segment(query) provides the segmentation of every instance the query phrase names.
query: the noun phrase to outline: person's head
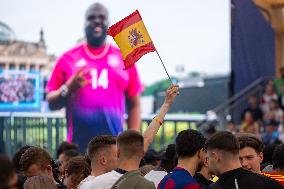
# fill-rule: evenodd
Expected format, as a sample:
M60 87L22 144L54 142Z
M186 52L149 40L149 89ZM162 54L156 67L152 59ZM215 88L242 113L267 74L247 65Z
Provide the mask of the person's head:
M94 170L99 169L105 173L110 171L116 168L117 166L117 152L116 141L116 137L108 135L99 135L101 136L97 136L90 141L88 145L87 152L88 157L91 161L92 169Z
M77 156L81 155L80 154L77 150L73 149L68 150L64 151L60 154L58 159L60 163L59 170L61 174L61 175L65 173L64 172L66 165L71 158Z
M56 186L53 180L46 176L34 176L29 178L28 178L24 184L24 189L40 189L38 188L43 189L56 189Z
M278 126L278 122L272 119L273 120L269 120L265 121L264 126L265 124L265 130L267 133L271 133L275 131L276 130Z
M279 109L279 104L277 100L273 99L269 102L269 109L271 110L275 110Z
M157 153L154 149L150 149L148 150L147 150L144 156L145 164L147 165L151 165L156 166L158 164L159 160L158 155L158 151Z
M249 106L253 108L257 107L257 105L258 105L256 96L250 96L248 99Z
M85 34L87 41L88 44L93 47L99 47L103 45L105 41L107 33L108 26L109 24L108 11L106 7L99 3L93 3L87 10L85 16Z
M65 171L65 177L63 182L65 186L70 189L71 188L77 188L80 182L91 174L91 168L89 164L84 156L78 156L71 158L69 162L67 163Z
M230 132L226 131L222 131L217 133L213 135L207 140L205 144L205 148L207 152L208 162L209 168L211 172L218 176L220 175L227 170L233 169L239 165L240 166L241 166L239 160L239 150L240 148L239 143L236 137Z
M7 189L18 189L18 178L15 169L13 165L8 158L9 157L3 156L5 155L0 155L0 188Z
M31 147L32 146L24 146L22 147L16 151L12 159L12 161L17 172L18 172L22 171L20 169L20 163L19 165L21 157L27 149Z
M27 149L25 153L22 156L20 160L20 165L21 169L26 177L37 176L41 175L46 176L47 176L53 179L52 164L52 159L49 153L45 150L39 147L32 147L28 149Z
M263 151L263 157L264 155L263 162L261 163L266 164L272 164L272 159L273 153L275 149L279 144L269 144L271 145L266 145Z
M176 152L178 157L178 161L185 159L191 159L196 161L196 166L197 170L201 168L205 159L204 146L206 140L204 136L199 132L195 130L189 129L187 130L181 131L178 135L176 139Z
M253 115L251 111L246 111L244 117L244 122L248 124L252 124L254 121Z
M76 144L67 142L68 141L65 141L63 142L58 146L57 151L57 157L56 155L57 159L58 159L60 155L61 154L65 151L73 149L74 150L78 151L78 146Z
M272 95L274 93L273 84L272 86L269 82L267 85L266 83L265 89L265 93L268 95Z
M284 77L284 67L281 67L279 71L280 71L280 74L283 79Z
M142 135L137 131L132 130L128 130L119 134L117 138L117 148L118 162L130 160L129 159L137 161L139 163L143 157L144 155L144 139Z
M169 144L167 147L166 151L161 155L159 159L161 160L160 165L163 169L165 169L168 173L172 171L177 164L177 157L175 144Z
M277 146L274 151L273 154L272 158L273 166L274 169L279 171L284 172L284 144L281 144Z
M261 173L261 169L260 165L261 165L263 158L263 153L264 145L258 137L252 134L239 134L237 137L240 145L240 149L239 156L242 167L247 170L257 173Z

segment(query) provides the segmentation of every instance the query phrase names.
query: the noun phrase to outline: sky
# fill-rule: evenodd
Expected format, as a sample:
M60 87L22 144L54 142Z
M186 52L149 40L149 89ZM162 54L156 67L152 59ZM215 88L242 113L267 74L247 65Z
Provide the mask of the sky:
M220 74L229 73L230 69L230 23L229 0L180 0L176 1L168 0L105 0L100 2L108 8L110 13L110 26L128 15L138 9L142 17L150 35L170 75L177 76L182 76L186 73L195 71L209 74ZM49 53L54 54L58 56L65 51L73 47L78 39L84 36L83 28L85 12L89 5L97 1L85 0L0 0L0 20L10 26L16 34L16 38L20 40L35 42L39 40L39 31L43 27L45 39ZM164 71L156 53L149 53L140 59L137 63L138 70L143 83L147 85L159 80L166 78L166 72ZM184 73L180 73L176 71L176 67L183 65L185 69ZM108 38L109 43L114 43L110 36Z

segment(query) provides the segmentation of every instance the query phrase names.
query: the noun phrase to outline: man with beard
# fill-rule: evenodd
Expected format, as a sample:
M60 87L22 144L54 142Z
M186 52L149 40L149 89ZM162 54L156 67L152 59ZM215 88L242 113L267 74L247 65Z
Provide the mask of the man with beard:
M205 157L204 148L203 150L206 139L202 134L197 131L188 129L188 130L181 131L178 135L176 139L176 150L178 158L178 164L176 168L162 179L158 186L158 189L179 189L183 188L190 189L199 189L200 187L196 180L193 177L198 170L202 167Z
M47 92L47 100L51 109L55 110L66 106L68 130L68 140L78 144L81 152L84 152L87 145L91 138L98 135L116 135L122 131L124 121L123 116L125 112L125 96L128 100L128 128L138 130L140 125L140 111L139 96L143 88L135 67L133 67L127 70L123 70L124 66L120 50L106 42L106 35L108 27L108 11L103 5L96 3L87 8L85 22L85 29L86 43L83 43L63 54L58 60L46 88Z
M284 188L281 184L274 180L259 174L243 169L239 159L239 154L240 146L238 140L232 133L225 131L219 132L213 135L206 141L205 148L207 152L208 161L209 167L212 173L219 177L218 181L215 183L210 185L209 188L216 189L227 189L231 188L242 189L262 188L269 189L280 189Z

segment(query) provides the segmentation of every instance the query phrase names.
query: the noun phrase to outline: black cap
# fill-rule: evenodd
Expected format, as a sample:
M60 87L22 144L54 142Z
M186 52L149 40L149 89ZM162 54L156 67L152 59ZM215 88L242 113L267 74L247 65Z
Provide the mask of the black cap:
M176 153L175 144L169 144L167 147L166 151L162 153L159 157L160 160L171 161L175 159L176 155Z
M272 126L276 127L280 124L278 122L272 119L270 120L268 120L264 122L264 125L267 126Z

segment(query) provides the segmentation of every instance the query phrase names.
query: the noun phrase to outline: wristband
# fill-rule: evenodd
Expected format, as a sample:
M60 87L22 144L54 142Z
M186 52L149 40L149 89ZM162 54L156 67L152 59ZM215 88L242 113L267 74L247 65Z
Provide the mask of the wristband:
M152 119L155 120L158 124L159 122L160 127L161 125L162 127L163 123L157 116Z

